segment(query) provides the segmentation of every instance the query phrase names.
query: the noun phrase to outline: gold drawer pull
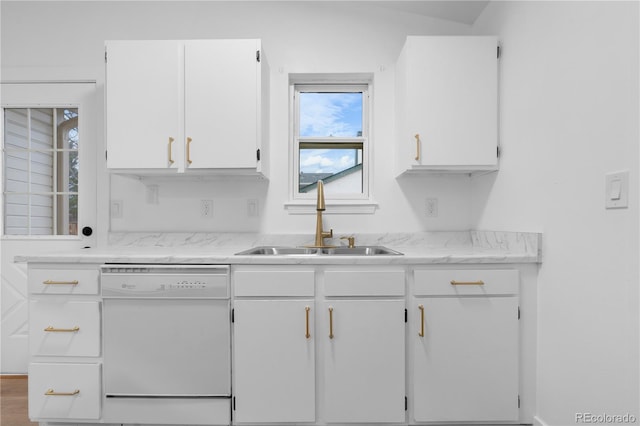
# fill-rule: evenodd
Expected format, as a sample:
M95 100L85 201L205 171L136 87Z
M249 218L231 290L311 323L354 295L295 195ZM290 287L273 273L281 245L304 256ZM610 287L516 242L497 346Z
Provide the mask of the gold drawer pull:
M419 334L420 337L424 337L425 333L425 327L424 329L425 323L425 312L424 307L422 304L418 306L418 307L420 311L420 320L421 322Z
M192 164L192 162L190 152L190 147L192 140L192 138L191 137L187 137L186 141L187 143L187 147L186 145L187 151L187 160L188 164Z
M71 396L78 395L81 391L77 389L72 392L56 392L52 389L48 389L45 393L44 395L49 396Z
M328 308L329 312L329 327L330 329L329 334L329 338L332 339L334 338L333 329L333 307L330 307Z
M416 153L415 160L418 161L420 160L421 154L420 150L421 146L420 140L420 136L421 135L417 134L414 136L416 140Z
M55 328L51 326L49 326L43 330L46 332L77 332L81 329L77 326L76 326L72 328Z
M168 158L169 164L173 164L174 162L173 158L172 157L172 145L174 141L174 139L173 137L169 137L168 150Z
M65 281L46 280L42 282L44 283L42 284L49 285L75 285L79 284L79 280Z
M306 315L306 331L305 336L308 340L310 337L310 324L309 319L310 307L308 306L305 307Z
M484 285L484 283L482 280L474 281L461 281L451 280L450 284L453 285Z

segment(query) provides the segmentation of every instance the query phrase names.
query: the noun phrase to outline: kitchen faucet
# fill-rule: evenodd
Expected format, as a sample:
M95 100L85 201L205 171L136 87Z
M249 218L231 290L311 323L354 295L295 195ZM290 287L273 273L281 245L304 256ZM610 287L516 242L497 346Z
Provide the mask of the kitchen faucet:
M332 246L325 245L324 240L326 238L333 238L333 231L331 228L328 233L323 230L322 213L325 209L324 187L322 180L317 180L317 204L316 208L317 214L316 229L315 238L315 242L313 247L321 248L326 247L334 247Z

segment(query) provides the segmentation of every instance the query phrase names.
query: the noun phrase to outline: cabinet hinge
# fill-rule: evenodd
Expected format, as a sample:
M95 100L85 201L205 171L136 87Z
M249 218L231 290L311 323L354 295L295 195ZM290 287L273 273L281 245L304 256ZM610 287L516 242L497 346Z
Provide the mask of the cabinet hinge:
M497 58L500 58L501 50L500 46L498 44L497 49Z
M235 309L232 309L231 312L231 322L234 323L235 317Z
M405 307L404 314L404 320L406 324L408 321L408 311Z
M260 52L258 49L256 52L256 61L259 62L260 62Z
M405 411L409 410L408 409L408 399L406 395L405 397Z
M260 161L261 157L261 153L260 149L257 149L256 154L257 161Z

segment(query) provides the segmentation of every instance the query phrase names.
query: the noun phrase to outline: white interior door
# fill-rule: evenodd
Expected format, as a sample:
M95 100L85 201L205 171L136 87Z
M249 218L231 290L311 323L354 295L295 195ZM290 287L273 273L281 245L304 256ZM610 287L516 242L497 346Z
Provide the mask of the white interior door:
M50 224L50 230L40 229L40 235L24 235L14 228L9 236L5 231L6 215L12 214L11 209L20 208L13 204L8 210L4 195L1 206L0 225L2 236L0 245L1 273L0 298L1 302L0 321L1 373L25 373L27 369L28 350L27 279L26 264L14 263L14 256L19 255L58 252L86 247L95 247L97 240L96 217L96 194L97 146L102 144L102 139L98 137L96 117L96 98L97 92L95 83L4 83L0 85L0 103L2 107L0 126L3 149L8 138L7 132L26 132L20 125L5 125L5 110L30 109L45 111L68 108L77 110L78 169L77 206L77 222L70 224L67 215L55 218L48 218L44 221ZM7 170L9 164L5 164L4 151L1 160L3 175L0 185L4 194L7 189L7 177L36 173L28 156L19 161L11 161L12 170ZM26 217L37 216L42 209L51 211L51 207L28 203ZM52 160L53 174L69 159L69 155L51 154L60 160ZM68 203L73 197L64 195L52 195L43 197L51 199L53 205ZM82 231L85 226L93 229L90 236L83 235ZM34 130L32 135L22 134L36 139L40 136ZM34 182L41 183L42 176L32 178ZM24 206L21 217L19 221L25 222ZM68 182L57 182L56 185L68 185ZM24 152L14 158L25 157ZM75 227L75 235L69 235ZM33 227L38 223L34 217ZM13 217L10 222L16 222Z

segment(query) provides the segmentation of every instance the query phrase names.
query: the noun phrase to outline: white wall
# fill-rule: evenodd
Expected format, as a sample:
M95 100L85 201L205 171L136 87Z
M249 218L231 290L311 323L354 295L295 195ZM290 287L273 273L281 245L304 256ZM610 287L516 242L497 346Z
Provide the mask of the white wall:
M474 25L473 31L482 34L497 34L503 46L501 64L501 140L503 156L500 173L475 179L472 186L474 216L476 228L543 232L543 261L540 268L538 286L538 420L549 425L576 424L576 413L620 415L632 413L639 422L638 317L638 262L639 64L639 2L606 2L492 2ZM629 169L631 178L630 209L604 210L604 174Z
M315 217L307 215L289 215L283 206L288 197L289 116L288 73L349 72L370 73L374 74L373 183L373 196L380 206L376 213L359 216L326 214L325 225L338 233L468 229L471 224L470 195L470 179L466 176L395 179L393 173L393 67L406 35L435 34L467 34L470 26L376 7L362 7L356 1L349 4L313 2L23 2L2 1L2 75L15 74L10 68L30 68L26 74L46 74L46 69L63 68L59 73L73 75L78 69L100 81L104 78L103 44L108 39L261 38L271 71L270 150L270 181L264 182L230 179L208 182L157 182L159 197L156 204L146 202L146 183L116 176L111 178L111 198L122 201L122 218L110 220L113 231L258 231L266 233L314 233ZM439 218L426 218L425 198L439 198ZM210 219L200 217L200 202L203 198L214 201L214 217ZM259 218L248 217L247 199L259 200ZM101 204L101 210L107 210L107 201Z

